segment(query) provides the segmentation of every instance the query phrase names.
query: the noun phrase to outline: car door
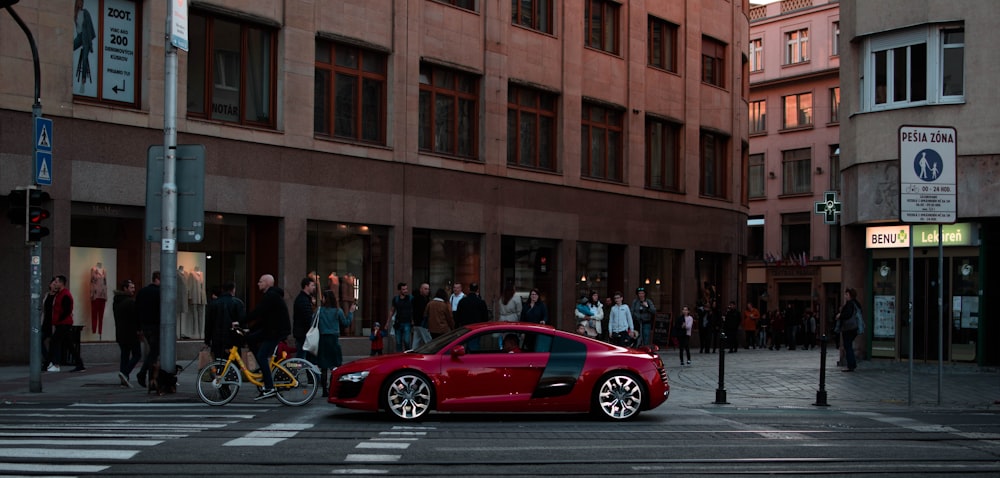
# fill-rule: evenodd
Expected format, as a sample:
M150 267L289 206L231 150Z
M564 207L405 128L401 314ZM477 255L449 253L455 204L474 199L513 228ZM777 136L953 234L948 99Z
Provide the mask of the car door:
M442 355L439 411L524 411L524 404L529 400L544 360L535 353L510 353L502 349L502 338L507 333L493 330L476 334L464 340Z

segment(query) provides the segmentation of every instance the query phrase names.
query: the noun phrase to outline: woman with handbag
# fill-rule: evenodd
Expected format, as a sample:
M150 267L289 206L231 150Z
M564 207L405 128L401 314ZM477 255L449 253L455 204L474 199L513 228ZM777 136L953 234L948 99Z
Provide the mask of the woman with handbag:
M321 368L322 391L324 395L328 394L328 371L339 367L343 362L343 355L339 340L340 331L342 327L348 327L353 319L353 314L356 309L356 304L351 304L350 309L346 315L338 306L337 298L332 290L324 290L322 297L322 304L318 311L318 327L320 335L317 365Z

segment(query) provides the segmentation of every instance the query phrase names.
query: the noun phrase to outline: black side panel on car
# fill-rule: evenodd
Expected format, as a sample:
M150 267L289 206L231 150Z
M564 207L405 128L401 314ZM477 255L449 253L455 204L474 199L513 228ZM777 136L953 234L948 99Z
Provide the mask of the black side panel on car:
M570 393L582 373L586 357L586 346L582 343L569 339L556 336L553 340L549 356L549 360L533 394L533 398L543 398L561 396Z

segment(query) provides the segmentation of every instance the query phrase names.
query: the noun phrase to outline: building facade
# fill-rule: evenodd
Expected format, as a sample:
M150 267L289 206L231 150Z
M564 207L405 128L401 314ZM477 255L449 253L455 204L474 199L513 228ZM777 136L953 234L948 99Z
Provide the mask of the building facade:
M992 1L974 0L964 2L883 0L877 2L846 0L840 2L842 25L840 77L845 108L841 124L841 166L843 185L843 284L857 288L870 315L869 349L871 356L926 361L968 361L986 365L1000 363L1000 352L988 345L1000 339L1000 328L991 316L996 307L997 275L997 240L1000 222L991 200L1000 187L996 181L1000 148L995 138L1000 119L996 106L1000 96L994 82L1000 68L992 59L999 15ZM914 139L906 134L915 127L930 127L925 149L913 151ZM937 219L924 213L954 210L954 223L943 224L939 236ZM952 184L945 190L933 190L934 180L950 178ZM912 321L907 309L912 302Z
M841 269L839 215L834 211L827 215L825 206L828 194L836 204L841 201L839 163L840 86L839 79L839 6L836 0L785 0L752 7L749 44L750 86L749 113L750 153L748 175L750 206L747 281L747 300L763 311L787 310L789 303L799 316L808 310L817 313L821 327L828 325L840 303Z
M188 13L188 50L179 52L177 115L178 143L205 145L204 238L178 244L178 336L200 338L206 289L232 279L251 308L259 296L253 284L262 273L273 273L291 301L301 278L312 273L345 302L361 306L349 335L363 335L373 321L386 321L396 282L429 283L433 289L478 281L492 309L505 286L540 290L554 325L570 330L576 296L594 288L604 297L621 289L629 301L642 286L665 314L697 300L706 282L733 299L741 292L745 246L748 81L745 74L749 4L736 0L630 1L345 0L336 2L191 0ZM110 301L102 328L100 304L91 300L91 270L101 262L109 289L128 277L142 286L158 267L160 243L146 241L147 150L163 142L165 4L153 1L105 0L23 0L13 7L35 35L41 60L43 115L53 120L51 235L42 240L42 276L68 275L84 342L114 340ZM32 58L26 38L8 14L0 13L0 190L7 191L32 181ZM0 261L14 273L0 280L9 297L2 325L15 340L0 353L0 361L27 361L29 260L21 228L1 228Z

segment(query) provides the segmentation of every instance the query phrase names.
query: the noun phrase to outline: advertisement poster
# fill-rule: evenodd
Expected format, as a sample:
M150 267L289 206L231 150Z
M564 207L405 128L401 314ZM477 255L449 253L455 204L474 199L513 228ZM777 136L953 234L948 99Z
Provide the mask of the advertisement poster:
M874 316L873 335L877 338L894 338L896 334L896 309L895 296L889 295L876 295L874 298Z

